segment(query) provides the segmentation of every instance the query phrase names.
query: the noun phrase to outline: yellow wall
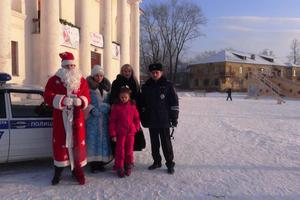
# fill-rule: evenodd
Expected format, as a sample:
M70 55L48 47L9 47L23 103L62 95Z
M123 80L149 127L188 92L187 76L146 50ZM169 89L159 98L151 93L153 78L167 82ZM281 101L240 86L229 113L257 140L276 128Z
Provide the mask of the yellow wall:
M99 27L100 23L99 20L100 22L100 9L99 5L100 6L98 1L89 1L89 11L88 15L89 13L90 24L90 28L91 32L99 33L100 29Z
M63 19L67 20L67 21L72 23L75 24L75 0L60 0L60 18Z

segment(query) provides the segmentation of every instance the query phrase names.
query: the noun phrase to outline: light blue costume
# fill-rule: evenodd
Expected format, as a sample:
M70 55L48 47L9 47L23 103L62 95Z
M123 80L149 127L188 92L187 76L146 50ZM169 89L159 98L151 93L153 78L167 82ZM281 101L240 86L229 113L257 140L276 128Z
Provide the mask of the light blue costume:
M95 161L110 162L113 158L108 130L108 125L110 106L107 102L108 102L108 97L106 92L104 91L102 97L99 89L90 89L91 103L86 110L86 131L87 153L87 158L88 162Z

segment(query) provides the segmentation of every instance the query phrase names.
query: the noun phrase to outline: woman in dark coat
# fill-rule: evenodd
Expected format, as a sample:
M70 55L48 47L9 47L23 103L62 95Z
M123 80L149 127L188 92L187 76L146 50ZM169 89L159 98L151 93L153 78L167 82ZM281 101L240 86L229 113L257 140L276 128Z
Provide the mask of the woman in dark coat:
M137 98L140 90L140 86L135 76L134 77L134 72L132 66L128 64L126 64L121 67L121 71L119 75L117 75L116 79L113 81L111 90L110 99L110 104L116 103L117 100L118 102L118 97L120 90L121 87L127 85L130 89L132 91L131 95L131 99L135 101L139 101L138 100Z
M131 91L130 99L137 103L136 104L139 111L139 108L140 86L134 74L134 72L132 66L128 64L124 64L121 68L120 74L116 76L118 77L113 81L112 85L110 97L110 101L109 101L111 105L118 102L119 100L119 94L120 90L122 87L127 85ZM145 148L146 143L145 142L144 134L143 133L141 128L135 135L134 151L140 151Z

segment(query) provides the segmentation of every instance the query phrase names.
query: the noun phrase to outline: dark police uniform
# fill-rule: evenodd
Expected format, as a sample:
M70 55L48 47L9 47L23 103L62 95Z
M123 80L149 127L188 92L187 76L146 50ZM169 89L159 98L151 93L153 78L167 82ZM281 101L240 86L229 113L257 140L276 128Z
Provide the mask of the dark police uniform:
M161 166L161 161L162 159L159 151L160 147L160 143L159 139L160 137L163 153L166 161L166 165L168 168L168 173L171 168L174 172L175 161L173 161L174 157L170 134L170 126L177 126L178 115L179 113L179 108L178 97L172 83L163 76L156 81L152 78L148 79L142 87L141 92L141 121L143 126L149 128L151 143L152 156L154 161L154 169ZM148 168L151 169L151 166Z

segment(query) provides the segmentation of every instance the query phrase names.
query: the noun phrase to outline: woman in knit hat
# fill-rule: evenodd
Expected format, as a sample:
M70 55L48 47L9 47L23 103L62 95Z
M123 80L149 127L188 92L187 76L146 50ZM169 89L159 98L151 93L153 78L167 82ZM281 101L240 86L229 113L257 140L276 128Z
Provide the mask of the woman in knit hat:
M87 79L90 89L91 103L85 111L86 115L86 127L87 135L86 133L87 151L87 159L89 163L92 174L98 171L103 171L106 169L103 167L113 159L113 155L111 149L109 136L108 129L108 120L109 116L110 106L108 102L108 92L110 89L110 83L104 76L104 72L103 68L99 65L95 65L91 71L91 75Z

